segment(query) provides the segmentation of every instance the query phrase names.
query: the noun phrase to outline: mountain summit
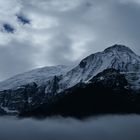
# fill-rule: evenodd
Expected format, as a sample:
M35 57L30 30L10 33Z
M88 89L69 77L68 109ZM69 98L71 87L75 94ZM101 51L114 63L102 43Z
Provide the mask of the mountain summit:
M116 44L112 46L107 48L107 49L104 50L104 52L114 51L121 52L119 51L123 52L127 52L134 53L130 48L124 45L122 45Z
M19 113L24 111L28 111L28 110L53 101L55 100L53 98L64 93L70 93L68 92L64 92L71 88L72 88L81 83L85 86L93 82L93 78L97 76L100 73L102 73L100 78L98 79L103 81L102 85L108 85L106 84L108 77L108 73L105 77L103 71L108 70L110 76L114 74L114 70L118 71L117 77L118 83L115 82L115 85L121 83L118 79L123 75L124 75L123 81L127 80L125 87L121 87L121 89L126 88L135 92L140 92L140 57L134 53L131 49L123 45L114 45L101 52L97 52L99 53L92 54L81 61L78 65L74 67L60 66L52 67L48 67L42 68L28 72L15 76L0 83L0 105L1 112L12 113ZM110 79L111 82L114 79ZM115 88L116 89L117 85Z
M140 65L140 57L137 55L130 49L129 48L122 45L115 45L106 49L102 52L99 52L91 55L82 60L77 67L74 68L70 71L65 74L62 79L60 83L66 87L66 88L71 87L80 82L80 81L87 82L99 73L106 69L113 68L120 71L121 73L125 73L129 82L134 88L138 88L139 86ZM138 80L134 82L133 79L137 79Z

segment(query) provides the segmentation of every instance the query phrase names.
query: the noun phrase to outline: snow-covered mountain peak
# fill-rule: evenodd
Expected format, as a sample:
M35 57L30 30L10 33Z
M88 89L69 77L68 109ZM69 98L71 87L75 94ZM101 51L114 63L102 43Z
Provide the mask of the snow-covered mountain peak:
M118 70L123 73L127 74L127 75L131 73L135 73L138 80L137 82L138 84L140 80L140 57L134 53L131 49L123 45L115 45L106 49L102 52L97 52L99 53L92 54L81 61L78 66L73 69L64 75L63 78L60 83L61 89L71 87L78 83L82 81L84 82L88 82L88 81L99 73L106 69L112 68ZM127 76L129 81L133 80L132 81L131 83L134 83L133 78L132 76L129 80L129 76ZM138 85L139 86L140 84Z
M128 47L124 45L122 45L116 44L112 46L107 48L107 49L104 50L105 53L112 52L120 52L123 53L121 52L129 53L133 53L134 55L134 52Z
M134 65L134 63L139 61L140 63L140 57L133 52L130 48L123 45L119 45L117 44L115 45L114 45L110 47L109 47L103 51L102 52L98 52L90 55L84 59L79 63L79 65L82 69L86 64L90 63L88 64L92 63L92 62L97 64L98 63L94 61L97 59L101 59L100 60L102 59L103 63L108 63L111 61L109 60L114 60L120 62L128 63L129 61L131 64L131 61ZM106 59L108 60L105 60Z
M135 71L140 70L140 68L135 68L139 66L140 66L140 57L133 52L130 48L123 45L114 45L106 49L102 52L99 52L91 55L82 60L79 65L82 68L86 67L86 65L91 65L91 69L92 68L93 68L92 66L97 65L95 66L100 65L100 69L103 70L109 68L114 68L123 72L130 71Z

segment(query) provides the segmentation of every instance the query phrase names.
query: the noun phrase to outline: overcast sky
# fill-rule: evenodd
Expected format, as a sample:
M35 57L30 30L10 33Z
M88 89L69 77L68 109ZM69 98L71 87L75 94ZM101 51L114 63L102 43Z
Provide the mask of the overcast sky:
M70 64L78 61L88 55L95 52L104 50L105 48L117 43L126 45L133 49L137 54L140 54L140 50L139 46L140 42L140 0L0 0L0 80L3 80L18 73L21 73L38 67L54 65L61 64Z

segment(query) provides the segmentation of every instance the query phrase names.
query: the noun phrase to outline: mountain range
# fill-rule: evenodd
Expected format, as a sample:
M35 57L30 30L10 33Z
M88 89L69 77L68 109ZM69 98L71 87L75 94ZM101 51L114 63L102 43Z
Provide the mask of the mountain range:
M116 113L140 113L140 57L136 54L128 47L121 45L116 44L106 49L102 52L95 53L85 58L76 66L58 66L46 67L37 69L21 74L15 76L11 78L4 81L0 82L0 114L3 115L7 114L28 116L45 115L52 115L75 116L81 117L84 116L88 116L93 114Z

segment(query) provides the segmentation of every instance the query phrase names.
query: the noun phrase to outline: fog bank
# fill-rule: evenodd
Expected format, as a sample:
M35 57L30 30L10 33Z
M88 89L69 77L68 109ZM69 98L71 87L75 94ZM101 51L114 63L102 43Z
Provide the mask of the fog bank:
M67 140L98 140L139 140L140 138L140 116L136 115L133 115L129 116L111 116L93 117L86 120L78 120L71 118L63 118L59 117L53 118L48 118L44 120L26 119L18 119L11 117L1 117L0 120L0 139L3 140L8 140L12 139L17 140L29 140L33 139L34 140Z

